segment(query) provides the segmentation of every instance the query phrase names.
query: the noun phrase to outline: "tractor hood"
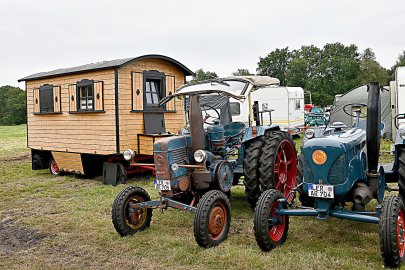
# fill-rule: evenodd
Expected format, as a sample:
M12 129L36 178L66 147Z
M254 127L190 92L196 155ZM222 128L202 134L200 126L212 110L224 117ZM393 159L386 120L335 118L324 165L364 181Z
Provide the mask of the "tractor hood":
M196 95L209 94L216 93L234 98L238 100L244 101L247 97L250 92L258 88L272 86L277 86L281 83L278 79L266 76L236 76L232 77L229 77L199 82L194 84L188 84L181 87L177 90L175 94L165 97L159 102L158 106L162 106L173 98L191 95Z

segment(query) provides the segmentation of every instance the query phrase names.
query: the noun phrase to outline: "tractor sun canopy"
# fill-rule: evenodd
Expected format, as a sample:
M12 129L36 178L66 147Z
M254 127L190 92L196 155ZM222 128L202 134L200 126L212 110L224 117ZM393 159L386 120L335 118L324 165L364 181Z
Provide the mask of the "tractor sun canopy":
M176 97L181 97L191 95L197 95L218 93L219 94L231 97L238 100L245 100L251 91L253 91L258 88L269 86L278 86L280 82L278 79L266 76L233 76L235 77L230 77L205 81L193 84L188 84L179 88L175 94L168 96L164 98L159 102L158 107L163 105L172 99Z

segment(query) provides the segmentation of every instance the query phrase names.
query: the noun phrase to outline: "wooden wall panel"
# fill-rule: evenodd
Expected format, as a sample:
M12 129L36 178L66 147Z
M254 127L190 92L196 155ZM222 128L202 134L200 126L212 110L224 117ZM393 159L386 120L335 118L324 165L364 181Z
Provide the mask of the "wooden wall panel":
M132 110L143 110L143 74L140 72L133 72L132 75L132 95L133 101L132 99L133 105ZM122 80L121 83L125 83ZM123 99L121 102L125 102Z
M175 90L175 76L166 75L166 96L168 96L174 94ZM176 109L175 103L176 101L174 98L167 103L166 104L166 110L171 111L177 110Z
M56 152L52 152L52 155L58 165L59 169L65 171L79 173L84 174L84 172L81 158L81 154L77 153Z
M36 149L67 152L97 154L113 154L116 152L115 133L115 82L114 69L111 69L52 78L35 80L26 82L28 119L28 147ZM76 83L83 79L93 80L96 82L103 81L104 101L104 112L94 113L69 113L69 107L71 111L76 111ZM44 84L51 84L60 86L60 97L62 114L34 114L34 107L39 106L34 103L36 94L34 89L38 88ZM74 96L74 101L70 100L72 95Z
M143 78L134 79L134 73L140 74L144 71L155 70L165 73L166 76L170 76L174 78L174 89L177 89L183 85L185 81L185 75L183 71L171 63L161 59L146 59L132 62L119 69L119 75L118 79L119 87L119 106L120 128L120 144L121 152L127 149L138 150L137 138L137 134L144 134L143 112L130 112L135 109L134 103L139 109L143 103L143 89L139 89L142 95L139 99L138 103L134 102L135 95L131 94L138 89L135 83L138 81L143 83ZM178 99L169 106L176 111L164 113L166 130L168 132L175 133L180 129L185 127L184 106L183 100Z

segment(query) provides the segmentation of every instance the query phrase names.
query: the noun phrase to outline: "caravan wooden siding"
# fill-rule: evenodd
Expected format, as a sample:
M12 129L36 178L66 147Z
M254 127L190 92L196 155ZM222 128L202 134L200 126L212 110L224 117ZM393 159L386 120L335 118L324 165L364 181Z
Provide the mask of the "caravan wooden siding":
M30 80L26 82L27 96L28 130L28 147L35 149L80 153L103 154L111 154L116 152L115 127L115 80L114 69L98 71L88 72L75 75L62 75L59 77L50 78L46 79ZM76 92L76 88L75 84L83 79L93 80L96 82L102 82L102 90L99 85L95 86L95 95L102 93L102 101L95 99L95 106L98 111L102 106L105 112L87 112L83 113L77 112ZM45 84L52 84L56 86L60 86L60 97L61 113L55 114L34 114L34 109L39 110L33 99L38 98L37 91L34 90ZM58 94L54 92L54 99ZM72 95L75 96L72 102ZM54 107L55 110L59 109Z
M138 149L137 138L137 134L144 134L144 125L143 112L130 112L134 110L142 110L143 98L143 80L142 75L143 71L156 70L165 73L166 77L166 91L169 90L173 91L183 85L185 81L185 76L184 71L165 60L161 59L146 59L132 62L127 64L119 70L119 112L120 134L120 148L122 153L126 149ZM177 99L175 101L169 102L168 107L173 112L165 112L164 115L166 130L167 132L176 133L185 126L184 107L183 100ZM135 97L134 93L139 88L141 93ZM134 77L138 79L134 81Z

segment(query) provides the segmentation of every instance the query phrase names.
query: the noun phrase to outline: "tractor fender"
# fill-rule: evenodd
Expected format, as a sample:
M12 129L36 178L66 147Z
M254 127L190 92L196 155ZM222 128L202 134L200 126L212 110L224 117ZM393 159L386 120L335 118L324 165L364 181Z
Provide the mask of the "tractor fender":
M265 133L269 131L279 131L280 129L281 128L277 125L271 125L267 126L256 126L256 134L253 134L253 128L251 127L246 128L245 131L242 141L243 144L245 144L253 140L254 139L264 136Z

